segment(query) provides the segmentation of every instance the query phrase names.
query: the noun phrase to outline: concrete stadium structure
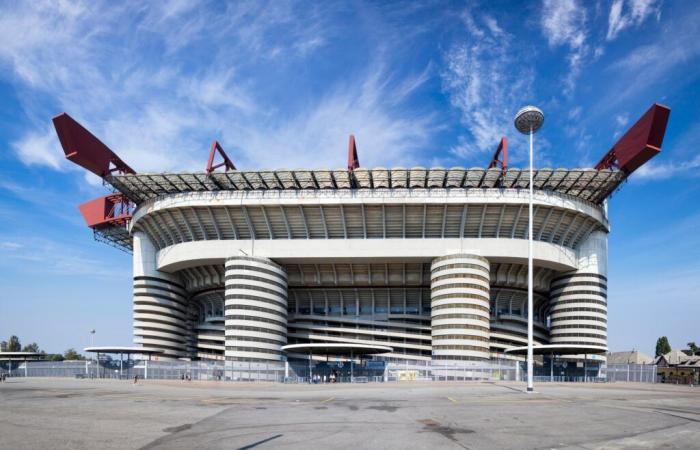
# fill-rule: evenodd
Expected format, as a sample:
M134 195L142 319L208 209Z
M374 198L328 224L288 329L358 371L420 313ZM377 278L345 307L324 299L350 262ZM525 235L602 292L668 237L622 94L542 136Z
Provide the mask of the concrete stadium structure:
M380 356L390 361L483 361L504 356L505 350L527 344L528 171L507 167L507 143L503 139L489 169L359 168L354 140L350 141L348 169L238 171L218 143L213 143L205 173L137 174L102 143L65 113L53 119L67 158L102 177L116 192L80 207L96 237L133 252L134 343L161 350L166 357L233 361L278 362L295 355L282 349L289 344L332 343L387 346L393 350ZM659 152L670 110L656 104L610 150L594 169L538 169L534 174L534 344L590 353L607 352L607 240L610 230L606 201L629 174ZM215 166L217 152L224 161Z

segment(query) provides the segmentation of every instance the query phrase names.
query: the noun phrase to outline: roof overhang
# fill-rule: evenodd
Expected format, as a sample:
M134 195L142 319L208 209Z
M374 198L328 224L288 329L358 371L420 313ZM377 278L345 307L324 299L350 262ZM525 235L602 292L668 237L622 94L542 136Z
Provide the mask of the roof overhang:
M388 346L347 343L308 343L306 344L294 344L283 346L281 349L287 353L297 353L323 355L333 355L356 356L378 354L389 353L393 351L393 348Z
M90 353L100 353L123 354L158 354L163 353L163 350L158 349L154 348L142 347L126 347L116 346L112 347L108 346L101 346L99 347L88 347L84 348L84 351Z
M605 354L608 350L606 346L584 345L554 344L550 344L546 345L533 346L533 353L540 355L548 355L552 354L561 355L598 354ZM512 347L505 350L505 353L520 355L528 354L527 353L528 346L524 346L520 347Z

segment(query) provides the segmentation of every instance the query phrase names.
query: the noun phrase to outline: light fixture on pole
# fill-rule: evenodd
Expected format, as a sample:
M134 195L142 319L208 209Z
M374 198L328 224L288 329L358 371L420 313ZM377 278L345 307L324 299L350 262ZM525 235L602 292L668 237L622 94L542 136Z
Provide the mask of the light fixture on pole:
M91 339L91 347L94 346L94 335L96 331L97 330L93 329L90 331Z
M533 134L540 129L544 121L544 115L541 110L533 106L526 106L519 110L515 117L514 123L515 127L519 132L529 135L529 182L528 247L528 318L527 329L528 333L527 358L527 392L530 393L534 391L533 382L533 240L532 236L533 232Z

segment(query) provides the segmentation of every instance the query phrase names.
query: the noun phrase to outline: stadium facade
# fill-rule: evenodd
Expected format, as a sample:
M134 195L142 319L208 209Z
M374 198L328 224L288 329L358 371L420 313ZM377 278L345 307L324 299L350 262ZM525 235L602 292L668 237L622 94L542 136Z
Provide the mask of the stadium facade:
M502 357L507 349L525 346L527 339L528 170L507 167L507 142L503 139L488 169L360 168L354 138L350 138L348 169L238 171L218 143L212 144L206 171L199 173L138 174L107 147L65 113L53 119L67 158L105 179L115 192L82 205L81 211L98 239L133 252L134 343L163 351L165 357L235 361L276 362L295 356L282 348L291 344L338 344L391 347L392 351L381 356L392 361L481 361ZM534 174L534 345L563 349L563 353L604 353L607 349L607 250L609 229L607 201L629 174L659 152L669 114L667 107L653 105L592 169L538 169Z

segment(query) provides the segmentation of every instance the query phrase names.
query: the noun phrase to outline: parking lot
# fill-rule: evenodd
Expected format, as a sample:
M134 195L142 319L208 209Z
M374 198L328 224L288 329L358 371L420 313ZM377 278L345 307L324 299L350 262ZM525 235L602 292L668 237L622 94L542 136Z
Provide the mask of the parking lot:
M128 381L16 378L0 385L0 449L77 449L306 448L470 448L698 448L700 440L700 389L684 386L617 383L607 384L538 384L536 394L525 394L521 383L437 382L301 385L194 382L140 382L136 385Z

